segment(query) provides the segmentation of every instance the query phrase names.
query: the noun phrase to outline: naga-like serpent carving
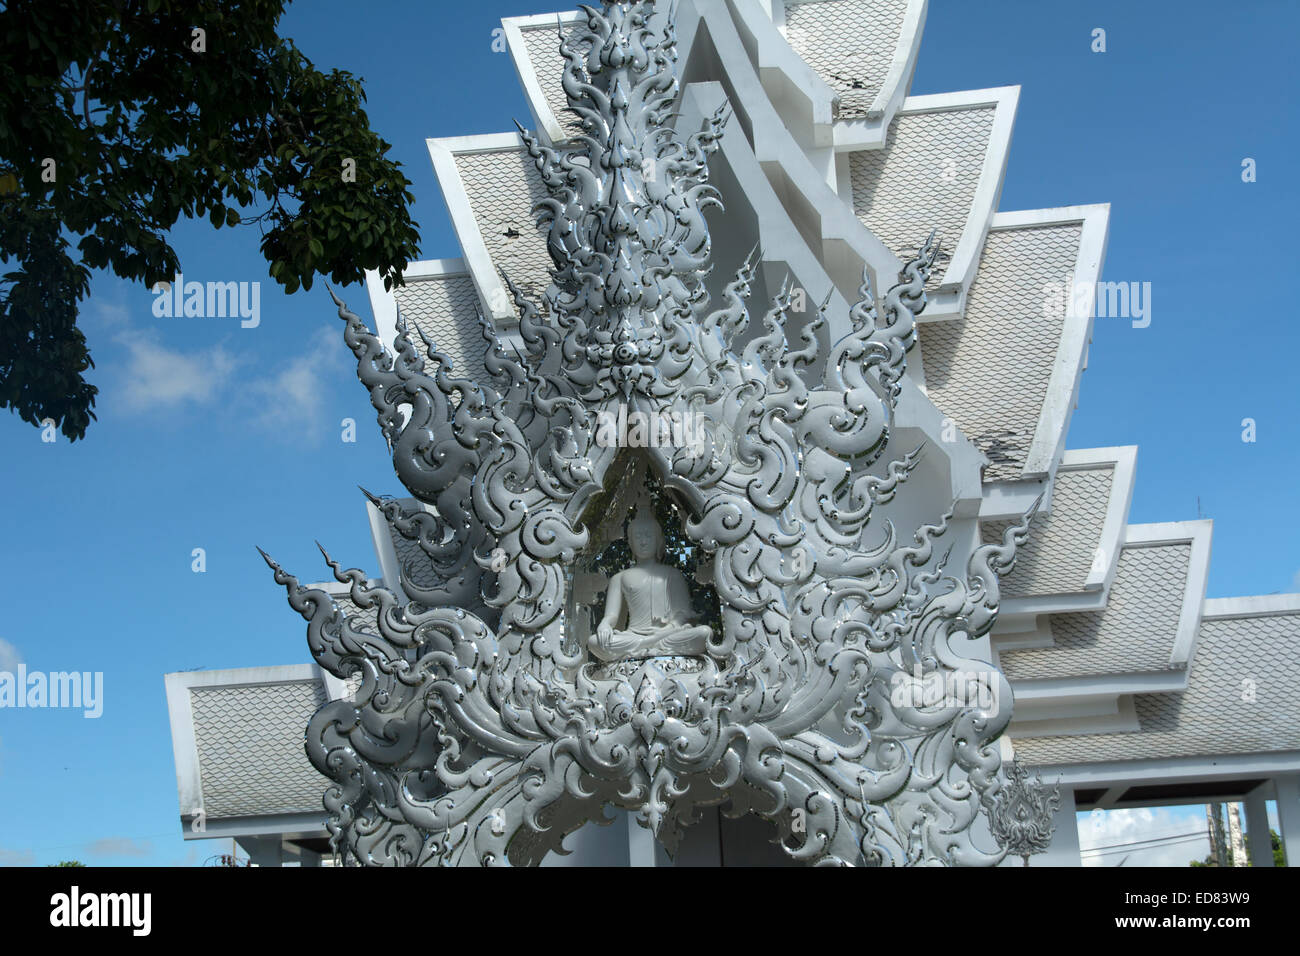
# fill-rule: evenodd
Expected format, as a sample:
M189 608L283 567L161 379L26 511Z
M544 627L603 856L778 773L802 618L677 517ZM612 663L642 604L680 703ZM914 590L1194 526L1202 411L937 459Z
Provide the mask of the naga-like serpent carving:
M402 581L409 603L329 560L357 606L378 612L373 630L266 559L308 625L310 652L326 671L362 680L355 697L322 706L307 729L308 756L334 783L324 795L332 840L348 862L390 865L536 863L609 804L628 809L672 852L701 807L724 802L774 821L792 858L815 863L992 864L1003 854L977 847L970 828L998 788L998 738L1011 717L1010 692L1000 673L962 648L991 629L998 610L998 575L1010 566L1029 519L972 553L964 578L948 575L935 544L948 531L950 514L900 544L891 524L867 544L872 508L893 498L921 459L919 449L869 474L885 447L936 244L931 238L877 307L865 280L848 332L823 353L818 344L825 304L792 351L783 333L792 295L784 288L738 356L749 321L745 299L760 267L752 254L727 286L721 308L710 312L704 281L712 250L703 210L721 203L706 170L727 119L721 112L684 139L670 123L677 92L673 22L645 2L609 2L562 44L565 91L586 132L565 148L547 147L520 130L550 195L540 208L555 269L541 309L513 286L523 350L514 353L484 319L486 383L454 377L449 359L426 340L423 355L401 323L392 351L336 298L346 335L390 446L398 478L432 513L372 499L427 558L427 579ZM680 501L689 538L710 554L723 623L700 672L594 679L583 648L565 642L566 571L589 540L582 518L620 450L594 441L597 415L621 402L644 413L693 415L703 424L703 443L644 449L660 480ZM936 673L981 673L993 691L993 707L952 700L900 703L894 688Z

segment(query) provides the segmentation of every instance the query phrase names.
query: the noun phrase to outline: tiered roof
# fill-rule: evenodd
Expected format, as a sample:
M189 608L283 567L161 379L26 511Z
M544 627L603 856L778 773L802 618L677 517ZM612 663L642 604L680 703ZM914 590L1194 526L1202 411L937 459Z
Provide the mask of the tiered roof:
M1017 87L908 97L926 11L925 0L736 0L684 3L678 9L682 125L692 128L726 101L736 113L713 166L728 207L728 242L737 249L759 246L768 289L790 277L817 302L829 293L832 316L846 314L865 266L883 289L932 228L940 231L949 256L933 274L897 417L899 434L927 438L942 454L941 485L934 486L968 524L970 541L991 540L1041 496L1031 535L1004 587L1002 615L991 648L1017 695L1010 740L1025 760L1078 775L1125 762L1233 754L1297 764L1300 759L1300 723L1285 690L1299 679L1300 596L1205 601L1210 522L1128 525L1136 448L1064 449L1092 332L1092 312L1067 291L1100 279L1109 207L1096 205L1009 212L998 209L1018 95ZM546 193L518 133L428 141L429 149L461 248L461 258L411 264L404 288L389 293L373 279L368 286L380 333L390 342L402 320L434 340L461 375L482 376L480 310L508 333L517 311L503 274L534 302L548 283L549 255L531 209ZM565 107L558 43L580 14L564 13L503 20L507 42L541 141L558 147L582 129ZM301 754L302 730L322 695L345 696L347 687L311 667L289 683L319 681L300 701L286 690L273 714L260 702L231 733L279 733L296 742L296 769L315 777ZM228 807L231 816L260 813L259 781L209 782L209 691L177 679L168 692L188 696L197 760L185 760L212 816L209 787L248 791L246 805ZM402 580L418 582L420 553L369 504L383 580L400 595ZM1044 290L1064 291L1054 305Z

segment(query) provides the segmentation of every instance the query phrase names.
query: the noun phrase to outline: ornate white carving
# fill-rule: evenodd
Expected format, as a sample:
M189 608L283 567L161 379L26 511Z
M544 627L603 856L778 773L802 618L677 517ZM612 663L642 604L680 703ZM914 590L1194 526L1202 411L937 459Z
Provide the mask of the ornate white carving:
M677 91L672 17L651 30L648 1L609 3L563 44L565 92L587 131L571 151L551 149L523 134L551 196L540 208L556 269L542 309L514 290L525 353L510 354L485 320L487 383L459 378L430 341L423 356L401 327L392 354L341 301L338 310L403 484L435 514L376 499L388 520L427 554L435 585L403 581L409 604L326 558L357 606L378 615L373 632L267 560L307 624L312 655L332 674L363 677L355 699L323 706L308 728L308 756L334 783L325 796L333 841L349 861L370 864L534 864L608 804L632 810L671 852L702 806L721 803L773 820L791 857L801 861L880 864L991 864L1003 855L975 847L970 828L997 790L998 738L1011 717L1010 692L999 671L963 650L989 632L998 610L998 573L1009 568L1029 518L973 553L962 577L949 573L936 549L952 514L917 530L910 544L871 523L874 507L895 497L920 459L919 449L870 473L885 447L936 244L928 242L877 307L865 281L847 334L821 352L822 312L802 329L797 350L784 338L791 290L782 290L739 355L757 256L743 264L713 312L703 282L711 254L704 208L721 205L706 168L727 118L721 113L685 139L669 124ZM597 417L623 403L648 415L690 414L703 424L702 442L641 450L680 507L688 536L710 557L723 630L671 657L590 666L566 624L569 571L592 537L582 518L621 452L595 441ZM896 704L898 684L960 671L979 674L994 691L992 708L954 700ZM646 614L643 595L663 592L658 572L612 587L634 608L626 625L606 617L611 632L656 634L657 604ZM674 583L667 583L672 629L688 627ZM666 633L649 650L675 650ZM610 641L614 658L635 653Z

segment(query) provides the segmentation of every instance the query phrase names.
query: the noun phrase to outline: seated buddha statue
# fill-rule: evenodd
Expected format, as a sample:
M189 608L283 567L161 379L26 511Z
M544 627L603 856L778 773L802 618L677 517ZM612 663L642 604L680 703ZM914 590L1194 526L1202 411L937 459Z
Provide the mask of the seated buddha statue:
M664 541L662 531L646 501L628 526L628 542L636 565L615 574L608 584L605 613L588 642L588 649L595 658L605 662L660 656L702 656L713 631L706 625L691 625L692 606L687 583L681 571L660 562Z

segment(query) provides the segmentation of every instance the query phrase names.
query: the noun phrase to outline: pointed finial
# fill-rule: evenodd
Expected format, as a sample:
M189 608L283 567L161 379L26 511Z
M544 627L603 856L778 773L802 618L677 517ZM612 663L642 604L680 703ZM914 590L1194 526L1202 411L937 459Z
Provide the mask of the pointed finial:
M315 543L325 559L326 563L333 569L337 569L338 564L330 555L318 539Z

